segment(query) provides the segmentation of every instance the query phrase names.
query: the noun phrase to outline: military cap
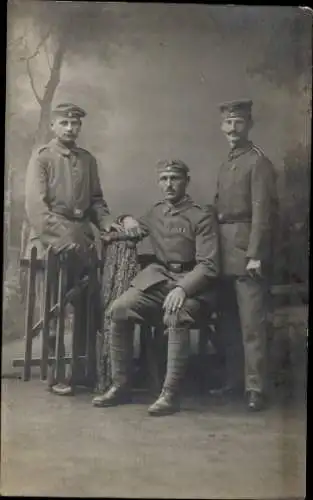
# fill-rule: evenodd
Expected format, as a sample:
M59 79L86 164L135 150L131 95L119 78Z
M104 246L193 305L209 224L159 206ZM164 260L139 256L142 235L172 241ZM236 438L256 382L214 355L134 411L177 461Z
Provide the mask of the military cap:
M69 118L78 118L80 119L86 116L86 112L83 109L76 105L71 103L60 103L53 109L52 114L55 116L61 116Z
M165 172L171 171L175 171L185 173L183 174L188 175L189 171L189 167L181 160L177 159L173 159L171 160L160 160L157 164L157 170L158 174Z
M224 117L231 117L237 116L245 118L249 118L251 117L253 101L246 99L244 100L240 100L225 102L220 104L219 107L221 112Z

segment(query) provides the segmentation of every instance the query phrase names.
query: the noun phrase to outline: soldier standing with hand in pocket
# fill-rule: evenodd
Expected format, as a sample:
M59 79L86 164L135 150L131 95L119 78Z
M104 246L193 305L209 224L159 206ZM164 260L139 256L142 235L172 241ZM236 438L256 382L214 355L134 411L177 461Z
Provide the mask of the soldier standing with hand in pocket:
M273 165L260 149L249 140L249 133L253 125L252 114L252 101L244 100L221 104L222 123L221 128L226 137L231 150L219 171L215 202L220 230L221 260L223 281L221 297L222 301L221 332L224 336L226 365L226 389L237 390L242 382L248 397L248 409L252 411L262 410L266 399L266 381L268 282L272 257L272 240L277 208L276 180ZM240 326L242 334L244 363L240 357L240 341L236 336L234 325L234 315L236 311L236 301L238 306ZM244 365L244 373L243 377L240 370Z

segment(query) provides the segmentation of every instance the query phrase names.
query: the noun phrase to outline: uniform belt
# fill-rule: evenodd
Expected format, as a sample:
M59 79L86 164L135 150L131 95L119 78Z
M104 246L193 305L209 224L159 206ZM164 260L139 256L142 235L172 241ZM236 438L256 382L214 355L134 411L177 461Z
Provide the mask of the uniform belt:
M58 207L59 208L54 208L53 211L54 213L59 214L65 217L70 220L82 220L86 218L86 216L85 211L77 208L72 210L73 209L70 209Z
M218 214L217 219L218 217L218 223L221 224L225 224L244 223L251 223L251 217L246 216L226 216L223 214Z
M162 265L168 269L170 271L175 273L179 273L187 271L190 271L195 267L196 263L195 261L183 262L166 262L158 261L158 263Z

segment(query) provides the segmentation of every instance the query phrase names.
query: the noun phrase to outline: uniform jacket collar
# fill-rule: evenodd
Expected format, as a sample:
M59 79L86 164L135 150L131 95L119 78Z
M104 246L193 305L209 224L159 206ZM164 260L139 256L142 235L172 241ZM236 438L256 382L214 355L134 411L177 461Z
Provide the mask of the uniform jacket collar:
M250 151L253 146L253 145L252 141L248 141L241 147L236 148L231 151L230 152L228 156L229 160L233 160L233 159L237 158L243 154L244 154L249 151Z
M56 138L53 138L49 143L49 145L51 145L53 149L64 156L69 156L72 154L77 154L78 150L78 148L76 144L74 143L70 148L65 145L62 143Z
M164 201L165 207L166 205L165 213L178 213L184 209L188 207L193 204L192 198L188 195L186 194L178 203L174 204L170 203L169 201L165 200Z

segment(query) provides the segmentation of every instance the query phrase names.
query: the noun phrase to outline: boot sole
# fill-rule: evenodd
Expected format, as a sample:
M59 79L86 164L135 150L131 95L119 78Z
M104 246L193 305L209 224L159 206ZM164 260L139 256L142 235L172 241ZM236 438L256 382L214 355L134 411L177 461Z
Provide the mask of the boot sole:
M74 391L61 393L62 392L58 392L54 391L52 388L48 391L55 395L65 397L74 396Z
M250 405L248 406L248 410L250 413L254 413L264 411L266 409L265 405L259 406L254 406Z
M132 401L130 398L129 400L125 400L114 402L98 402L92 401L92 406L99 408L114 407L118 406L132 403Z
M178 409L167 410L155 411L151 410L153 411L148 410L148 414L153 417L166 416L172 415L179 412L180 410L180 408L176 408Z

